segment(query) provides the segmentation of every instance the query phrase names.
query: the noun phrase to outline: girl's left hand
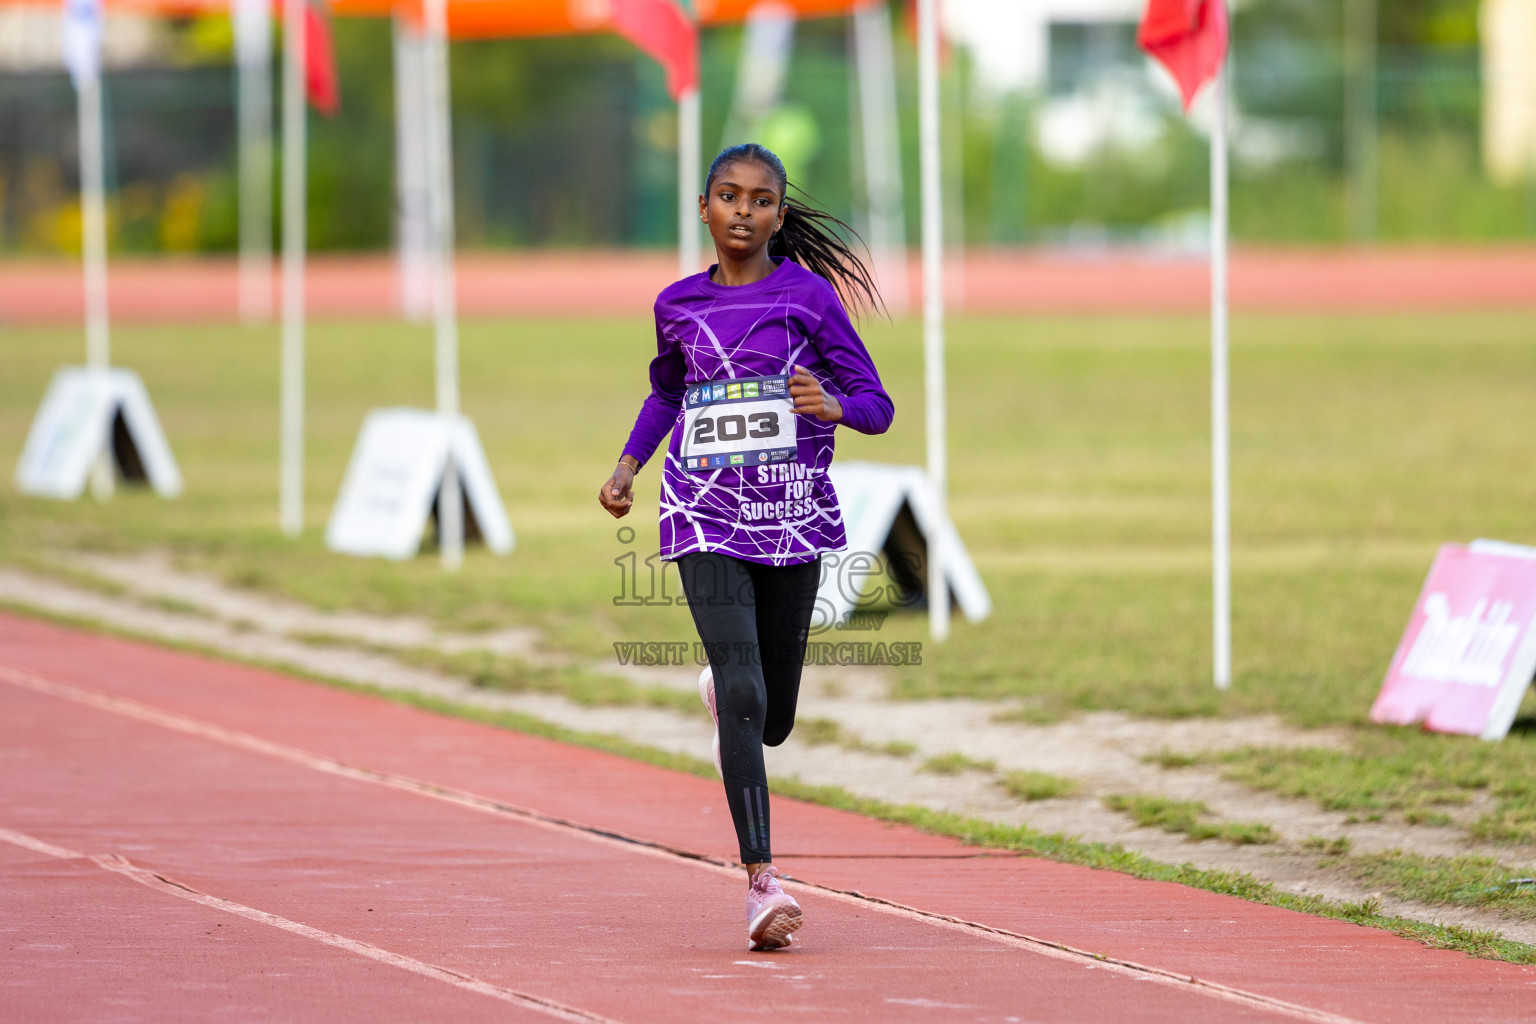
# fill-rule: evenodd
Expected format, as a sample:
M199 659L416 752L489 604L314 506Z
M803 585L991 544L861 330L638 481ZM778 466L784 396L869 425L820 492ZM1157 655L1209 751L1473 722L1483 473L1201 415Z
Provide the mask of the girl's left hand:
M824 422L836 422L842 419L843 411L839 401L834 395L823 390L818 380L804 367L797 364L794 368L795 372L789 379L790 391L795 413L815 416Z

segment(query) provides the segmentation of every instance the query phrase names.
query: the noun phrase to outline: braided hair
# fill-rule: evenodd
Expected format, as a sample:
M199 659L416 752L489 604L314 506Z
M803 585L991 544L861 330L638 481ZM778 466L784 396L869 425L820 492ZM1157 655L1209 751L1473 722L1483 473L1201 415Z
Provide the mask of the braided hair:
M709 168L705 190L707 195L718 173L727 166L741 161L754 161L768 170L778 182L784 214L782 226L769 243L768 255L790 259L831 283L846 307L852 310L874 310L883 306L872 274L847 241L846 237L862 240L850 226L831 214L814 206L801 190L789 182L783 163L772 151L757 143L743 143L726 148L717 155ZM789 196L791 187L804 198Z

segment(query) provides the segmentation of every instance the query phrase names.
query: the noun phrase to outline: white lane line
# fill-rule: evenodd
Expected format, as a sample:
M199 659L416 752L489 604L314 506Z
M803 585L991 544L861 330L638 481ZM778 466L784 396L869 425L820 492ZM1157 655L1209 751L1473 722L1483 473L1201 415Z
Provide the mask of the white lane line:
M669 860L686 859L736 875L735 864L612 830L606 830L445 786L349 764L297 748L92 689L52 680L0 663L0 680L26 689L75 702L346 779L396 789L503 818L510 817L565 835L576 831L589 838L611 842L631 852L646 852Z
M1135 961L1116 958L1063 944L965 919L923 910L868 895L811 883L791 883L825 897L865 909L880 909L895 915L921 920L931 925L973 936L978 934L1003 944L1048 957L1141 980L1197 990L1207 996L1253 1008L1270 1011L1314 1024L1369 1024L1364 1021Z
M64 860L85 860L104 870L120 875L151 889L284 931L434 980L562 1020L587 1024L620 1024L610 1018L496 985L450 969L431 964L369 944L199 891L138 866L117 854L93 856L60 847L10 829L0 828L1 841Z
M537 826L675 862L680 859L701 868L736 875L740 870L730 863L611 830L606 830L403 776L353 766L289 746L95 690L52 680L0 663L0 681L255 752L337 776L412 793L489 814L513 818ZM848 904L984 938L1055 959L1060 959L1165 985L1195 989L1208 996L1277 1013L1314 1024L1367 1024L1360 1020L1138 962L1107 957L1094 952L952 916L926 911L869 895L786 878L789 886Z
M84 854L51 844L22 833L0 828L0 840L58 859L72 859L85 858Z

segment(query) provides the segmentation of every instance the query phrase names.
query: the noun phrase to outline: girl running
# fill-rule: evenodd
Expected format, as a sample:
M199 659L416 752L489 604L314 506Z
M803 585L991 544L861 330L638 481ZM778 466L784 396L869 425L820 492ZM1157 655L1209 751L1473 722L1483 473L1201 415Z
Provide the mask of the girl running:
M699 203L718 255L715 266L663 289L654 306L658 353L650 365L651 388L612 477L600 488L600 503L617 518L632 509L632 482L665 435L671 434L661 480L660 517L661 558L674 561L710 665L699 676L700 694L716 722L714 750L748 877L749 950L788 947L803 918L800 906L781 887L771 858L769 798L762 746L781 745L791 732L822 554L847 546L838 501L827 475L838 423L872 435L887 430L894 408L841 300L872 306L879 300L867 269L836 232L842 222L787 196L787 174L779 158L761 145L747 144L727 148L712 162Z

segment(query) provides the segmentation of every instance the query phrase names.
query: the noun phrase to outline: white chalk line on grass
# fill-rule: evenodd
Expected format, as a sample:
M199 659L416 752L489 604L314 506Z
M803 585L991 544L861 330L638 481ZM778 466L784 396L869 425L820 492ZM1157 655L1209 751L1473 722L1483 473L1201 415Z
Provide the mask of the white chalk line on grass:
M354 939L307 925L264 911L202 892L136 865L117 854L92 856L57 846L13 830L0 828L0 841L64 860L83 860L157 891L284 931L434 980L560 1019L585 1024L621 1024L610 1018L496 985L453 970L428 963Z
M683 860L698 867L735 875L740 869L731 862L520 807L437 784L347 764L317 754L103 692L49 679L0 663L0 681L250 751L340 777L403 791L493 815L513 818L526 823L672 861ZM1365 1021L1134 961L1114 958L1060 943L829 886L789 879L790 886L841 902L991 940L1037 954L1156 983L1194 990L1221 1000L1278 1013L1313 1024L1365 1024ZM580 1020L602 1020L593 1015Z

